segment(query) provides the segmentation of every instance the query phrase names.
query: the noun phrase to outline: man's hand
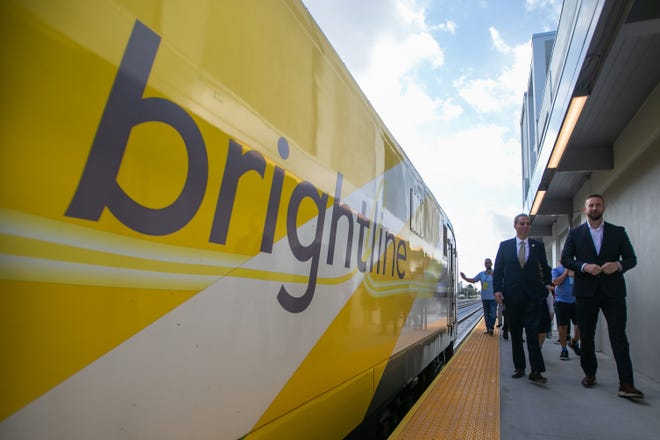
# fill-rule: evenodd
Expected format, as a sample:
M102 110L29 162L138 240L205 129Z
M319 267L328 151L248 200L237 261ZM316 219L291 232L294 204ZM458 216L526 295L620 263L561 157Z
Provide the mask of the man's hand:
M601 266L602 273L603 272L608 275L618 271L619 266L618 262L608 262Z
M496 292L495 291L494 295L497 303L503 303L503 297L504 299L502 292L498 292L500 291Z
M601 273L602 269L601 267L595 264L586 264L584 267L584 272L588 273L594 276L595 276Z

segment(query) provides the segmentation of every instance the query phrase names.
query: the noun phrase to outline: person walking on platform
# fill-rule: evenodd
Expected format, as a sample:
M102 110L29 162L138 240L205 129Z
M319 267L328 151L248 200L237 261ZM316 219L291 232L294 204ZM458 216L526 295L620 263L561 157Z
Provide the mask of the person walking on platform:
M629 344L626 334L627 308L626 301L626 286L623 274L638 263L633 247L624 227L614 225L604 221L603 216L606 207L603 195L591 194L585 201L584 212L587 216L586 222L570 230L563 248L561 256L561 264L575 273L573 293L576 299L577 320L581 333L581 366L585 375L581 382L584 387L591 388L596 382L597 363L594 340L599 311L601 310L606 319L611 347L616 362L620 385L618 395L622 397L643 398L644 394L634 387L633 369L629 353Z
M495 299L493 291L492 262L491 258L486 258L484 262L485 270L480 272L472 278L467 278L463 272L460 272L460 276L469 283L474 283L478 281L481 283L481 297L483 306L484 318L486 329L485 334L493 335L497 309L497 303Z
M552 281L555 288L555 305L559 337L561 348L560 360L569 360L568 350L567 346L571 347L577 356L580 356L579 339L580 335L577 323L575 299L573 295L574 273L570 270L563 267L559 261L558 266L552 269ZM574 336L571 341L567 343L568 327L572 321L574 328Z
M525 376L526 362L522 336L523 327L525 327L527 348L531 370L528 378L532 383L543 384L548 380L540 374L546 370L538 338L543 314L548 314L546 299L551 282L550 271L543 242L529 239L529 233L531 226L530 217L525 214L518 214L513 221L517 237L501 242L497 253L493 275L493 285L496 300L505 304L512 347L514 370L512 377L517 378Z

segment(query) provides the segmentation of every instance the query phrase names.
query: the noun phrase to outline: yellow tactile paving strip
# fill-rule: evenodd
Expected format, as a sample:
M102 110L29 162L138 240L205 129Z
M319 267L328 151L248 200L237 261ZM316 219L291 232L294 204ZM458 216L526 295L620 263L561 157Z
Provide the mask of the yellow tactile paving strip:
M482 320L462 344L448 363L409 412L389 438L390 440L403 439L499 440L500 432L499 331L492 335L483 334L485 327Z

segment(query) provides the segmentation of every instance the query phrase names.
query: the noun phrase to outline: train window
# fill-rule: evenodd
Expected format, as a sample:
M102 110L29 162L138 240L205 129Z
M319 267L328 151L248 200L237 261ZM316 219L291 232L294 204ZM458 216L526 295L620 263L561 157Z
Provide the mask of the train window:
M412 188L410 190L410 230L417 235L422 238L424 238L424 201L423 196Z
M433 199L426 196L423 188L410 188L410 199L409 226L411 231L418 236L434 246L438 246L441 238L439 226L441 222L441 213L437 205ZM445 243L443 243L446 247L446 231L445 234ZM443 255L447 255L446 249Z

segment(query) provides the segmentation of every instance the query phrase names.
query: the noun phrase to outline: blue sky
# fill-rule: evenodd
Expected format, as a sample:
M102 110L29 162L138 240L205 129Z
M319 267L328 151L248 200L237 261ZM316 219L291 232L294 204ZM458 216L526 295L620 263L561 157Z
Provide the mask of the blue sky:
M513 217L522 211L522 195L519 121L523 95L527 85L531 60L531 34L556 30L562 4L560 0L302 0L382 119L422 176L451 220L456 233L459 256L459 269L471 277L483 268L483 258L494 258L499 242L514 235Z

